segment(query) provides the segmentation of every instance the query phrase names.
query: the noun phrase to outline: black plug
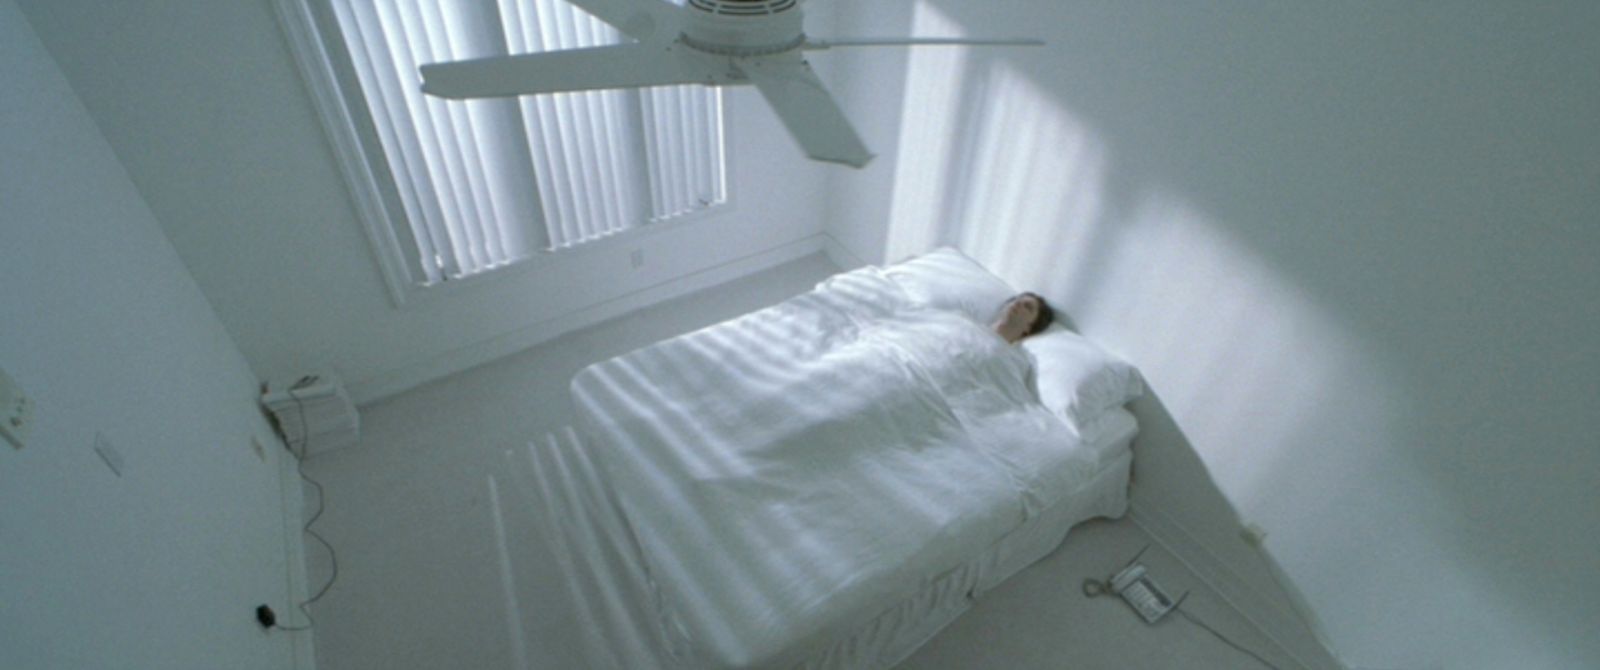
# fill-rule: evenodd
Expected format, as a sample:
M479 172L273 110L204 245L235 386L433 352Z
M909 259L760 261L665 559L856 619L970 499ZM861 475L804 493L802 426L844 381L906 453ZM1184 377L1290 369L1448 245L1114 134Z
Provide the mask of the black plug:
M276 626L276 616L273 610L267 604L262 604L256 608L255 613L257 622L264 628L270 629Z

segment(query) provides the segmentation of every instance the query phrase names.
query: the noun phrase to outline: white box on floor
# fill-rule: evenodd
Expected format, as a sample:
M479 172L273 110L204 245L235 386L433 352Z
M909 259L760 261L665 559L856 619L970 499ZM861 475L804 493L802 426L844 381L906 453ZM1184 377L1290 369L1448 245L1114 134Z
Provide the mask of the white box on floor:
M312 455L352 444L359 439L359 414L338 377L330 373L317 373L270 381L262 396L262 403L273 413L281 432L292 451L303 456Z

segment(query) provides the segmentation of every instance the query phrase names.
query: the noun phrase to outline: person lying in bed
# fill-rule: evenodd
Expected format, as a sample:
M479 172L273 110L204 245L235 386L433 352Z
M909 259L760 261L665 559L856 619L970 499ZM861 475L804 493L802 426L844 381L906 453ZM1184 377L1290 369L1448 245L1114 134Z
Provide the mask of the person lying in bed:
M1010 298L1002 305L999 313L991 326L992 330L1009 343L1016 343L1029 336L1039 333L1049 326L1053 320L1053 311L1042 297L1032 292L1024 292Z

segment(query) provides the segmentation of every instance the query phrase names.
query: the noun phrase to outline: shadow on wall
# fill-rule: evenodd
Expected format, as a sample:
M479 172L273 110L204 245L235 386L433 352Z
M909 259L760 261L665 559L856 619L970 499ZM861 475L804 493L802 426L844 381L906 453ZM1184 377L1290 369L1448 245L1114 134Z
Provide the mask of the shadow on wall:
M1134 8L1135 17L1087 15L1126 10L1012 3L1005 8L923 0L915 6L914 35L1008 34L1048 25L1049 56L956 49L915 51L909 63L884 260L893 261L945 242L956 245L1019 288L1037 290L1071 314L1084 332L1138 363L1159 396L1135 406L1144 424L1134 499L1167 511L1221 558L1264 579L1269 568L1237 539L1240 513L1270 530L1269 549L1327 622L1332 640L1354 660L1383 666L1569 667L1600 655L1581 630L1596 609L1558 584L1596 584L1582 567L1585 550L1568 525L1520 522L1593 499L1561 463L1592 474L1593 403L1580 370L1594 361L1568 354L1578 368L1561 370L1529 353L1493 351L1522 342L1510 320L1551 321L1553 305L1526 305L1512 297L1525 287L1515 263L1569 284L1569 297L1599 282L1576 250L1503 233L1507 220L1573 239L1572 218L1532 221L1494 201L1496 189L1530 200L1485 167L1439 176L1484 157L1412 119L1444 107L1440 121L1499 130L1499 115L1451 106L1461 92L1437 83L1404 103L1411 77L1457 76L1448 61L1395 50L1380 29L1371 45L1334 43L1392 18L1333 15L1325 34L1273 36L1307 16L1259 18L1265 26L1235 26L1180 8ZM1521 385L1542 376L1569 390L1536 411L1546 424L1503 407ZM1312 74L1371 100L1297 101ZM1593 349L1569 320L1556 320L1543 353ZM1551 582L1529 588L1522 576L1533 547L1548 547ZM1553 175L1546 189L1569 200L1545 205L1555 216L1583 187L1569 175ZM1286 42L1304 38L1302 61L1265 63ZM1520 442L1544 437L1556 451L1508 453ZM1597 515L1585 512L1564 522L1594 529ZM1234 31L1267 37L1206 42ZM1089 32L1096 19L1128 30ZM1394 143L1398 165L1377 164ZM1365 124L1393 118L1397 128Z

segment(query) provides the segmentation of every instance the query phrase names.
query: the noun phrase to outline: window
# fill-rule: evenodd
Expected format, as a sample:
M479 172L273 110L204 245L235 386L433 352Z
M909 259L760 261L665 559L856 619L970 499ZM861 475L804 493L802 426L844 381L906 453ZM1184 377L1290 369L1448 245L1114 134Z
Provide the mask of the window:
M726 202L721 93L718 89L692 85L456 101L423 95L417 68L424 63L615 44L627 38L564 0L280 0L280 14L314 90L329 128L342 157L397 302L406 291L393 285L427 286L504 267L542 252L560 252L640 226L688 215Z

